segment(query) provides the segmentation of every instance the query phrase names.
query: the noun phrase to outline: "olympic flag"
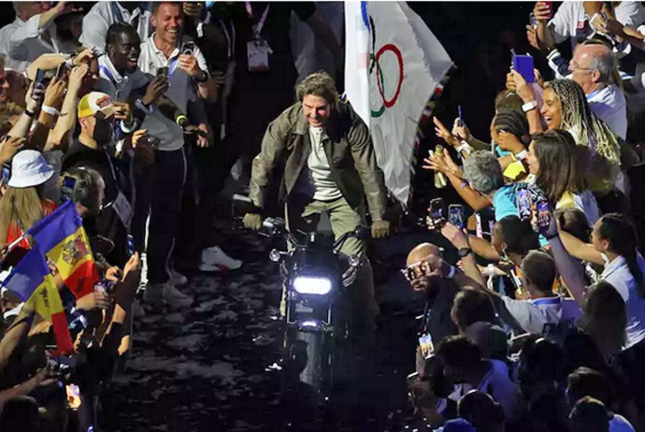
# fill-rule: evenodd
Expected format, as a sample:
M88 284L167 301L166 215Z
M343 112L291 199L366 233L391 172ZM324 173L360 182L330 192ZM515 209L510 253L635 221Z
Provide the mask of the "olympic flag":
M410 190L412 159L419 120L429 100L452 65L450 57L434 35L419 16L411 10L405 2L365 2L345 1L346 41L345 94L354 109L370 128L379 166L384 172L386 185L391 193L405 206L408 201Z

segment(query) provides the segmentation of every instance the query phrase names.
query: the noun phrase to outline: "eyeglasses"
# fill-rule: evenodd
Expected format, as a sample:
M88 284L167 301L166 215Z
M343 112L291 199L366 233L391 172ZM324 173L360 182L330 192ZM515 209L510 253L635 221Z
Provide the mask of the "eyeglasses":
M576 61L572 59L570 62L571 71L576 70L592 72L596 69L586 68L582 68Z

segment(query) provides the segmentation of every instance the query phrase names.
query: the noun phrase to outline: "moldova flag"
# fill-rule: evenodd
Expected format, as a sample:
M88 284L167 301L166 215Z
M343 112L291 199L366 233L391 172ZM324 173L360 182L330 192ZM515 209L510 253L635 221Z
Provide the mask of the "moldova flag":
M57 208L53 213L36 224L29 231L35 242L48 259L54 264L67 286L77 299L93 292L95 283L99 280L97 269L86 233L82 225L82 221L72 200Z
M64 354L74 350L62 301L50 270L43 254L36 244L16 266L8 277L4 280L3 285L20 297L22 301L26 302L44 319L52 323L57 345L58 352Z

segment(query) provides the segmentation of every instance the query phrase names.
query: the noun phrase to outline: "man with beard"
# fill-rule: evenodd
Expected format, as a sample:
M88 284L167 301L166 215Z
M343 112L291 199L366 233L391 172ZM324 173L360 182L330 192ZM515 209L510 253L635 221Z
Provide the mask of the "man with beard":
M95 233L109 239L114 242L114 248L106 258L113 265L123 266L128 260L127 237L128 212L132 213L124 193L127 187L127 177L119 168L119 161L114 157L112 143L115 130L114 121L115 116L123 114L123 108L113 103L111 98L106 94L98 92L91 92L82 98L78 106L78 122L81 130L80 134L70 147L63 161L62 172L68 171L75 167L83 167L95 169L102 177L105 183L105 194L102 211L95 219L94 223Z

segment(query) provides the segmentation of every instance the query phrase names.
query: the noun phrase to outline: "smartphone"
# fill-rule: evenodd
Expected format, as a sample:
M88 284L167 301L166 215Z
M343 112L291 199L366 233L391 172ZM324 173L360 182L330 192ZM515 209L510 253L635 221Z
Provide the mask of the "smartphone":
M435 350L431 335L428 333L424 334L418 339L421 352L424 358L427 359L433 356Z
M534 65L534 61L532 56L528 55L513 55L513 69L517 71L526 81L527 83L531 83L535 82Z
M543 3L547 5L549 7L550 13L549 19L553 18L553 1L543 1Z
M78 386L74 384L67 384L66 386L67 404L69 408L75 411L79 409L81 404L80 390Z
M3 185L7 185L11 176L11 169L10 165L6 164L4 164L2 168L2 181Z
M184 42L181 48L181 51L182 55L186 55L193 56L196 50L196 45L194 41L187 41L185 42Z
M530 220L532 215L531 208L531 204L532 204L529 189L519 189L516 193L517 207L518 211L518 215L521 220Z
M63 78L64 78L66 71L66 67L67 67L66 63L61 63L58 67L54 76L54 78L58 81Z
M42 69L37 69L34 81L34 89L46 90L46 86L44 82L45 75L45 71Z
M61 205L70 200L73 200L73 193L75 188L76 182L75 178L69 176L65 176L62 183L60 199L60 205Z
M539 229L544 230L548 228L550 224L550 214L548 204L545 200L537 204L537 224Z
M157 77L168 78L169 68L167 67L161 67L157 69Z
M135 254L134 244L134 240L132 235L128 233L127 238L127 242L128 254L130 257Z
M462 231L465 225L465 210L463 206L457 204L453 204L448 207L448 221Z
M429 210L429 216L433 223L436 225L440 224L443 219L443 209L444 203L442 198L437 198L430 201Z

